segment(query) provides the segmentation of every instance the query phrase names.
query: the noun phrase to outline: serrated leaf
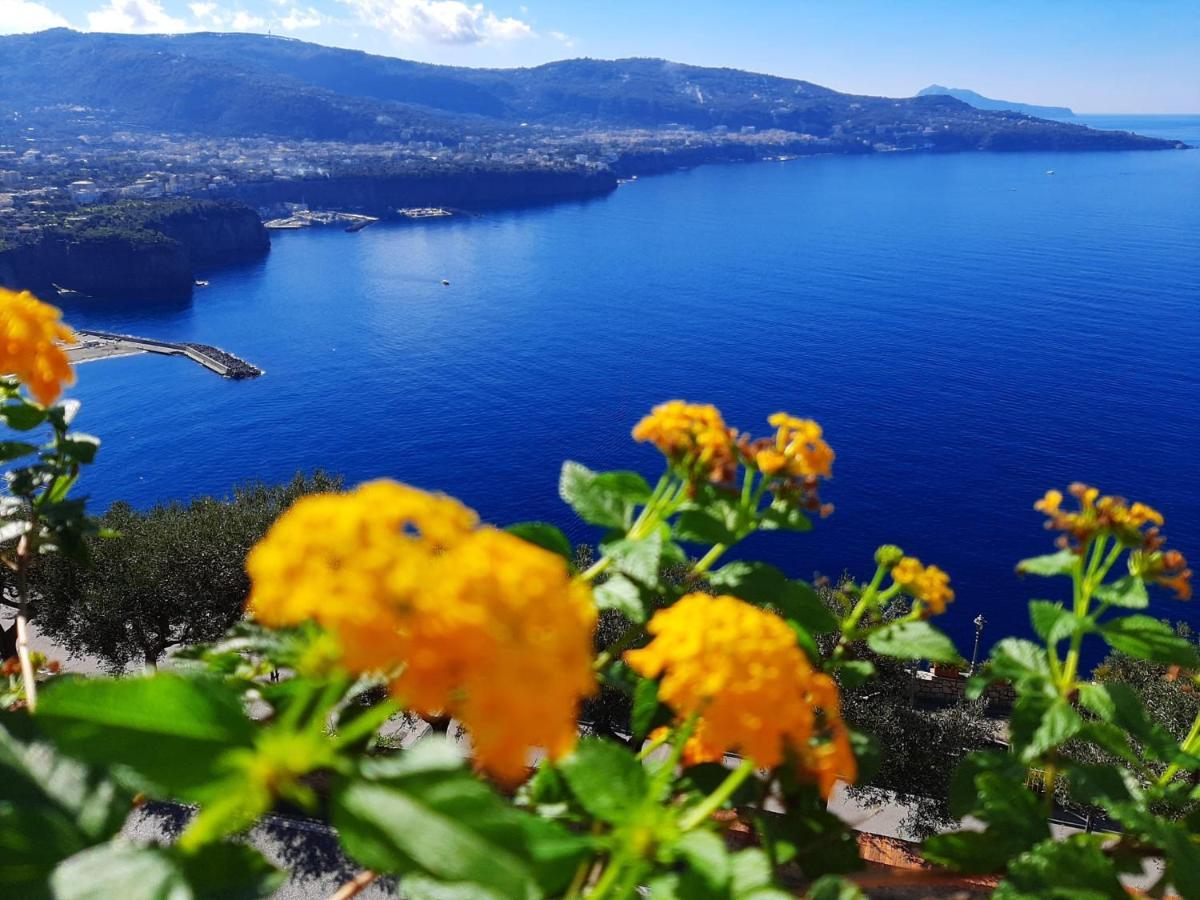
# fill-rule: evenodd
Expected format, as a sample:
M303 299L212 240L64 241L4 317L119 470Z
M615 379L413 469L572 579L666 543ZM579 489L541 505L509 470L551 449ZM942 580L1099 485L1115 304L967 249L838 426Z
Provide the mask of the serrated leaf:
M560 475L559 486L560 497L587 523L623 529L628 526L627 515L628 504L618 493L597 486L598 474L578 463L569 461L563 464Z
M1021 574L1030 574L1048 577L1060 575L1070 575L1079 561L1079 555L1069 550L1062 550L1055 553L1021 560L1017 565L1017 571Z
M989 668L989 677L1009 680L1017 684L1039 682L1049 677L1049 666L1045 651L1042 647L1030 641L1014 638L1006 638L997 643L993 648Z
M1102 585L1095 590L1094 596L1101 601L1112 606L1134 609L1143 609L1149 605L1149 596L1144 583L1141 579L1132 575L1127 575L1110 584Z
M706 888L715 893L723 893L729 884L731 873L730 856L723 840L714 833L706 831L693 831L683 835L675 844L675 849L705 884Z
M240 845L218 844L203 848L195 854L182 854L173 848L141 847L112 842L81 853L62 864L51 878L52 897L56 900L109 900L118 896L122 900L254 900L272 896L282 883L283 875L271 866L252 848Z
M875 674L875 666L869 660L843 660L830 661L830 670L838 676L839 680L844 687L852 689L862 685Z
M878 654L898 658L951 663L960 661L961 657L948 637L925 621L910 621L886 625L870 634L867 639L868 646Z
M28 431L40 425L46 421L47 414L43 409L26 402L19 403L0 407L0 418L4 419L10 428L19 431Z
M781 570L766 563L743 561L734 561L710 573L709 578L710 585L719 592L730 594L748 602L761 606L776 605L788 582L787 578Z
M797 532L807 532L813 529L812 523L810 518L793 503L775 499L761 515L759 530L783 530Z
M799 624L811 634L827 634L836 631L839 626L838 620L822 601L813 587L805 581L797 579L788 581L774 606L784 618Z
M731 883L730 888L734 900L738 900L756 890L773 887L773 872L770 860L763 850L756 848L749 848L733 855L730 860Z
M617 569L646 585L657 585L663 550L663 535L656 531L647 537L637 540L622 538L601 546L604 556L611 557Z
M1070 636L1075 622L1075 617L1064 609L1061 603L1042 600L1034 600L1029 603L1030 616L1034 630L1048 645L1054 645Z
M593 588L593 597L598 609L615 609L632 622L640 624L645 621L647 616L642 590L639 586L624 575L618 573L610 577L600 584Z
M35 445L23 442L15 441L0 441L0 462L6 463L32 453L38 449Z
M1006 880L999 885L993 895L998 900L1023 900L1048 896L1077 898L1081 900L1124 900L1129 896L1122 886L1113 862L1104 854L1101 845L1103 837L1088 834L1071 836L1062 841L1045 841L1014 859L1009 864Z
M690 543L730 545L736 541L736 536L720 515L709 509L688 509L679 514L674 527L674 534L677 540Z
M257 730L244 713L240 694L222 679L160 674L153 677L58 679L40 693L38 723L63 751L85 762L100 765L120 765L132 769L159 790L188 799L195 796L194 791L211 783L221 755L232 749L251 747Z
M1133 615L1114 619L1099 626L1099 631L1112 648L1133 657L1159 663L1180 665L1191 668L1200 667L1200 657L1195 646L1166 623L1148 616Z
M629 751L610 741L595 738L581 740L573 752L558 763L557 767L581 805L595 817L617 825L627 821L642 807L648 784L645 768Z
M363 763L363 778L341 778L335 784L331 800L332 821L347 852L360 864L390 874L423 874L442 883L483 886L507 898L534 898L557 894L566 886L588 845L587 839L570 833L560 825L513 808L465 769L451 747L425 742L398 758Z
M570 541L562 531L549 523L533 521L520 523L508 526L505 530L528 542L560 555L570 562L573 554L573 548Z

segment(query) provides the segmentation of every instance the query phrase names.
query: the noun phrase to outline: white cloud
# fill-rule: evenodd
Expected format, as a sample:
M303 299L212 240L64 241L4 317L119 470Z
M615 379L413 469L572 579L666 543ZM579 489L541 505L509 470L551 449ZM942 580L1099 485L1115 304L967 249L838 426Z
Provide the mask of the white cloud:
M472 5L456 0L344 0L366 23L384 30L404 41L428 41L447 44L471 44L512 40L534 35L533 28L526 22L513 17L499 17L480 3Z
M569 48L573 48L575 45L575 41L571 36L559 31L550 31L547 36Z
M230 23L230 27L236 31L262 31L266 26L266 20L258 16L246 12L242 10L238 10L234 14Z
M189 4L189 9L195 19L202 20L211 18L218 9L217 4L210 2L197 2Z
M324 17L312 6L302 9L293 6L279 20L279 25L282 30L290 32L319 27L324 21Z
M187 23L168 14L158 0L109 0L108 5L87 15L88 29L92 31L127 33L176 33L188 30Z
M51 28L68 26L68 21L44 5L28 0L0 0L0 34L14 34L34 32Z

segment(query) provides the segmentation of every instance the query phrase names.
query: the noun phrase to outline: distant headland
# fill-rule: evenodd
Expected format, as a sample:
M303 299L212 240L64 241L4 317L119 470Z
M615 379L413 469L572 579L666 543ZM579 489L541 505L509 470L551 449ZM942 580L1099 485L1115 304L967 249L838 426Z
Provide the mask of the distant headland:
M918 92L917 96L951 96L977 109L988 110L1008 110L1036 117L1057 119L1074 117L1074 111L1067 107L1040 105L988 98L972 90L960 88L950 88L935 84L927 87Z

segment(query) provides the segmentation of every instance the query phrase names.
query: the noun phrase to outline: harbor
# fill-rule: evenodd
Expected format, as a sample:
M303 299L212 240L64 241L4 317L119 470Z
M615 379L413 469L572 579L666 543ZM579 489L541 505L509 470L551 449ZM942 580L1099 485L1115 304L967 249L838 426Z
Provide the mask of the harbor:
M151 353L162 355L184 356L220 376L235 380L254 378L265 374L258 367L226 351L210 345L192 342L172 342L100 331L81 331L77 332L78 341L65 349L72 364Z

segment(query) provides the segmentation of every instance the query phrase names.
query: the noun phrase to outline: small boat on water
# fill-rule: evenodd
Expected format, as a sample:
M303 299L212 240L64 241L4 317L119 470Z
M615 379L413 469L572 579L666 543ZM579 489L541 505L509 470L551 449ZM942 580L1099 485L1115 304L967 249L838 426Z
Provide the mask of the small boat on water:
M444 286L449 286L451 282L447 279L442 279L440 283Z
M66 298L75 297L81 297L85 296L82 292L59 285L55 283L51 284L58 296Z
M209 286L209 281L197 279L194 283L195 286L200 287L205 287Z
M1055 170L1051 169L1047 169L1045 173L1046 175L1051 176L1055 175Z

